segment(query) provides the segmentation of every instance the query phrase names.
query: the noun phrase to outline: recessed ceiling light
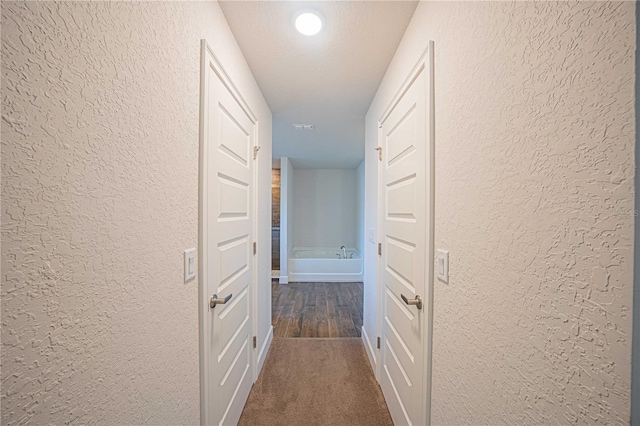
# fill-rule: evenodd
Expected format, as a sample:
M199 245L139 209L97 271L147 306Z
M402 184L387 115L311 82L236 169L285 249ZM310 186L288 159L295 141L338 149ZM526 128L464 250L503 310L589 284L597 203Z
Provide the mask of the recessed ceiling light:
M295 23L295 27L301 34L309 36L317 34L321 29L323 24L320 16L316 12L306 11L297 16Z

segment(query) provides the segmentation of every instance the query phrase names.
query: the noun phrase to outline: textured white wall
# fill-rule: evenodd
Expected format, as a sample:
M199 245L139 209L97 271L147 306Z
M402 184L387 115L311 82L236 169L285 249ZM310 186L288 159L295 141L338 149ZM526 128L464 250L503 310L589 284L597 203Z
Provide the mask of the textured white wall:
M640 112L637 107L640 94L640 81L637 80L638 69L640 69L640 57L637 53L640 45L640 32L638 32L638 27L640 23L640 14L636 11L636 15L635 19L636 27L636 48L635 67L636 71L635 94L635 165L636 169L635 182L635 198L636 220L634 236L634 295L633 310L632 314L633 318L632 373L632 385L631 396L632 402L631 417L633 426L640 421L640 227L637 226L637 218L640 213L640 193L638 189L640 186L640 173L638 173L638 166L640 163Z
M433 351L432 416L433 424L511 424L628 423L630 406L631 326L633 235L635 4L612 2L422 2L418 8L367 115L367 226L375 226L376 169L377 120L430 39L435 41L436 152L436 246L450 250L450 283L435 282ZM376 257L374 244L366 244L365 325L369 337L377 334L375 313Z
M260 160L260 209L270 212L271 115L216 2L62 3L40 2L2 2L2 303L2 424L100 423L105 424L196 424L199 420L198 315L198 279L183 284L183 249L198 246L198 150L200 38L206 38L259 118ZM259 343L264 340L270 324L270 255L269 214L261 214L260 223L260 281Z
M355 169L295 169L294 176L293 229L294 247L356 247L357 235L357 174Z

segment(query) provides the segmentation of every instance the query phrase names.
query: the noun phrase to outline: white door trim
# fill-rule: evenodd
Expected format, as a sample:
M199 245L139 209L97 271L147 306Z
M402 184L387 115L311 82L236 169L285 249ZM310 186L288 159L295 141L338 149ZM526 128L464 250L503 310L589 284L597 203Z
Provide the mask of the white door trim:
M257 342L258 330L258 297L259 269L258 259L261 254L259 248L259 191L259 162L254 153L251 151L251 157L254 161L253 166L253 220L253 243L257 248L253 256L252 295L251 308L253 317L252 321L253 335ZM259 370L258 365L259 356L255 347L253 347L253 365L252 378L253 384L257 379ZM257 142L259 133L258 122L252 119L254 123L254 147L258 146Z
M209 334L209 321L207 321L207 315L209 308L209 299L211 295L207 294L207 255L206 251L207 245L207 199L208 165L206 161L208 148L205 143L205 118L204 113L206 105L205 86L207 66L208 66L207 53L211 56L214 71L257 129L254 135L252 148L257 145L258 136L257 131L258 120L228 75L207 41L202 38L201 43L200 84L199 141L199 184L198 211L199 215L198 226L198 262L199 288L198 292L199 320L199 336L200 396L200 424L207 425L211 416L208 405L209 397L209 386L208 382L209 366L209 355L206 338ZM256 297L257 288L256 283L257 263L257 254L253 260L253 277L251 285L251 293L253 297L252 308L253 321L251 323L253 335L256 335L257 308ZM257 219L257 204L255 201L252 206L253 222L252 226L255 231ZM253 382L256 378L256 350L252 354L254 367ZM255 182L257 174L255 165L253 169L253 182ZM258 188L254 186L254 200L257 199ZM257 233L254 233L254 237L257 243Z
M381 125L386 119L418 76L424 70L428 71L429 80L427 84L426 105L426 118L428 147L426 151L430 172L426 176L427 181L425 198L427 202L427 213L430 220L426 227L427 235L427 243L425 260L427 283L426 287L425 308L427 320L426 335L424 341L425 370L422 380L422 386L425 404L422 411L423 418L422 425L430 425L431 403L433 313L434 273L434 226L435 204L435 136L434 65L434 42L430 40L423 53L378 120L378 147L383 139ZM377 262L378 276L377 284L378 300L377 330L379 335L382 335L383 317L383 288L382 257L378 256ZM383 198L383 187L384 183L382 162L378 160L378 242L382 242L383 217L384 213ZM375 376L379 382L381 375L380 349L378 347Z

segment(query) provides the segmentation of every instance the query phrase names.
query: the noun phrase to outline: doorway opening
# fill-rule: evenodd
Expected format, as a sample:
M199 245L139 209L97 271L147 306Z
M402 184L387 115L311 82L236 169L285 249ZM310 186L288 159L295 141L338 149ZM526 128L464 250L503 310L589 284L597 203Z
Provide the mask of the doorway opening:
M286 157L274 160L274 168L272 172L272 244L273 262L272 285L272 324L274 328L274 337L360 337L363 318L364 172L364 161L352 167L326 169L306 167L297 167L296 161Z
M296 12L285 3L273 10L274 31L280 31L283 38L269 45L262 44L270 36L254 37L263 23L247 26L247 13L236 2L226 2L224 12L231 26L236 28L240 48L259 53L246 58L253 72L260 75L259 87L267 95L272 120L261 128L271 135L271 146L264 146L280 167L272 167L271 178L259 180L266 190L271 182L271 193L259 192L272 200L271 221L259 213L256 220L265 219L256 234L271 224L272 257L270 282L271 298L271 333L276 351L294 341L296 347L318 342L331 345L338 341L352 348L363 359L372 361L369 380L379 379L382 360L388 368L392 387L403 375L401 359L394 364L393 354L423 360L412 352L421 351L425 327L413 327L423 323L430 300L421 304L423 274L414 273L423 259L425 232L423 221L425 164L426 92L431 74L423 73L415 87L408 80L396 97L390 92L399 82L381 82L416 5L405 5L395 41L387 37L372 46L365 62L361 44L350 37L351 29L330 36L347 42L346 49L331 43L326 32L305 40L283 32L281 23ZM398 407L411 406L410 423L420 423L422 404L415 403L422 383L416 380L409 392L396 397L393 414L399 420ZM360 5L353 6L378 17L367 21L384 24L392 10L395 14L400 6ZM388 270L386 277L395 284L379 298L381 261ZM323 16L334 16L328 22L338 22L343 6L327 6ZM389 127L379 134L375 118L389 114ZM378 327L376 315L393 315L389 329ZM253 335L252 348L268 347L271 341ZM273 58L283 58L265 68L265 56L274 45ZM285 57L278 49L289 45L301 53ZM386 222L380 221L378 208L387 199ZM335 61L326 61L327 54L335 48L342 50ZM398 337L390 326L406 326L408 331ZM375 185L388 177L383 198ZM253 11L256 19L263 16L261 2ZM257 314L257 324L265 324L270 316ZM381 102L392 102L391 111L381 111ZM382 160L393 175L380 174ZM365 209L365 160L367 164L367 205ZM242 180L236 179L232 188L247 187ZM367 319L364 315L364 288L367 292ZM243 216L234 203L233 218ZM413 88L410 97L404 97L405 86ZM365 255L367 260L367 279L364 285ZM258 301L267 301L270 295L264 294ZM322 58L322 67L317 66L316 58ZM322 55L305 55L313 50ZM410 324L402 316L415 320ZM283 386L271 386L277 392Z

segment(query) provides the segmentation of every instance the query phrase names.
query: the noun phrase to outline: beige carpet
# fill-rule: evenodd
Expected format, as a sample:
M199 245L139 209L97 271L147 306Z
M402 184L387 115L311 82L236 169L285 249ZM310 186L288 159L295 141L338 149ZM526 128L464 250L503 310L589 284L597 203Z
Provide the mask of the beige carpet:
M252 389L238 425L257 426L290 425L393 425L380 389L375 379L361 339L357 338L274 338L260 376Z

